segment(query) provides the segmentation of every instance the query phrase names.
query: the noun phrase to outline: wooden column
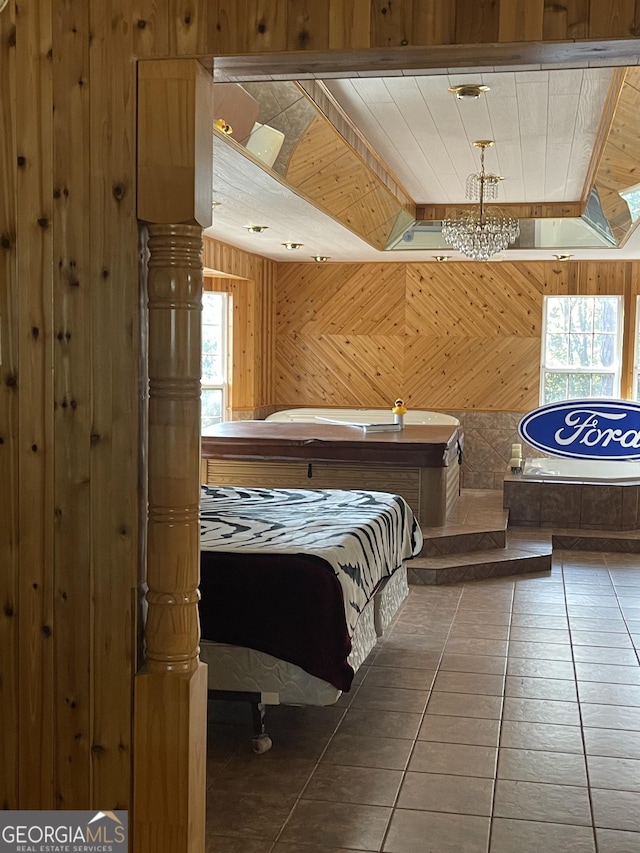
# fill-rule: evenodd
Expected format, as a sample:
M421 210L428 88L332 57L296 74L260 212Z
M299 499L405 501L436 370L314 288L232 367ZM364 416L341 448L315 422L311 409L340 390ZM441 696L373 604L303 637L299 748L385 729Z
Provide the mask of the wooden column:
M207 670L199 660L198 586L199 582L200 393L202 267L202 227L211 223L212 119L210 77L195 60L141 62L139 72L138 217L148 223L149 393L148 432L147 616L145 630L145 664L136 677L134 703L134 756L133 849L138 853L202 853L204 846L206 783L206 728Z

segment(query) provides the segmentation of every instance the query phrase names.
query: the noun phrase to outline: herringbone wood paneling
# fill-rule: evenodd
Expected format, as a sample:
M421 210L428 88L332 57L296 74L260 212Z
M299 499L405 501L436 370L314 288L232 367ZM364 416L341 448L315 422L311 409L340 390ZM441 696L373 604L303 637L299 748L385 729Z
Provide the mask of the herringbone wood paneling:
M279 264L277 270L277 334L281 335L293 332L306 335L394 335L404 332L405 312L405 265L395 264L328 264L323 266L306 264Z
M276 355L276 391L278 404L313 405L320 403L336 406L363 406L386 407L392 405L395 398L403 395L403 340L402 336L336 335L309 335L287 334L278 336Z
M573 263L427 264L279 264L276 271L277 285L272 283L272 265L228 247L209 247L208 256L229 273L255 274L260 283L218 278L215 287L235 293L238 328L244 331L234 352L236 383L234 408L248 410L261 406L320 404L386 407L398 395L406 397L413 408L469 408L520 411L536 406L543 293L623 293L631 310L631 296L638 288L632 264ZM276 347L275 370L270 370L272 347Z
M445 265L419 264L407 265L407 307L406 330L408 334L442 337L458 336L465 337L540 336L541 298L544 280L542 265L527 266L503 263L484 266L480 269L474 264Z
M377 264L278 265L276 292L276 405L386 406L397 396L403 396L413 408L468 409L523 411L537 406L543 296L549 294L621 294L624 298L625 331L623 393L628 393L632 376L635 294L640 292L640 267L632 262L605 263L594 261L561 263L556 261L519 263Z
M573 263L559 263L546 265L545 280L545 293L550 295L575 294L596 295L618 295L629 296L640 291L640 268L638 264L624 261L616 262L581 261Z
M540 338L506 337L437 337L417 335L406 337L404 370L405 398L410 408L425 409L484 409L525 411L536 406L538 401Z

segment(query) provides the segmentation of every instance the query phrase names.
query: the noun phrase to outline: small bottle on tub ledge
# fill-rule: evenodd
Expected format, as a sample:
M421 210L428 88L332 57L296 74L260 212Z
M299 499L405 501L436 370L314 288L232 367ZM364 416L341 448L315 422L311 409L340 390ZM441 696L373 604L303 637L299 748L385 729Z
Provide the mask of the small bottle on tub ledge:
M522 472L523 463L522 456L522 444L512 444L511 449L511 458L509 464L512 474L517 474Z
M394 416L394 423L399 425L401 430L404 428L404 415L406 414L407 410L402 399L396 399L393 407L392 412Z

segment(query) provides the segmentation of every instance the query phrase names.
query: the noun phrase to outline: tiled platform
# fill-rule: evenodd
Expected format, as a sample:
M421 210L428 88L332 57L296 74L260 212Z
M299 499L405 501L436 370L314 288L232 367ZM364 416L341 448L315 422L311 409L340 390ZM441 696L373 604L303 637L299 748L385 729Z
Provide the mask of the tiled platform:
M445 586L414 586L393 627L359 671L356 685L331 708L273 708L267 717L274 750L259 757L251 753L249 708L212 703L209 731L207 853L458 853L639 853L640 844L640 559L638 555L557 551L549 573ZM548 543L550 530L538 531L538 543Z
M584 482L527 481L518 476L507 475L504 480L504 505L509 508L511 522L523 525L554 526L588 529L623 530L637 529L640 525L640 486L636 481L613 484Z
M508 511L503 508L502 492L498 491L468 489L462 491L461 495L444 526L440 527L423 527L423 534L425 542L421 557L434 557L475 550L483 550L505 547Z
M435 528L423 528L424 544L420 557L410 562L409 581L413 584L435 585L550 570L551 565L551 531L542 532L529 528L507 529L508 513L502 506L503 496L501 491L477 490L463 490L457 505L444 526Z
M605 552L640 553L640 530L616 531L575 530L558 528L553 530L552 537L552 549L567 549Z

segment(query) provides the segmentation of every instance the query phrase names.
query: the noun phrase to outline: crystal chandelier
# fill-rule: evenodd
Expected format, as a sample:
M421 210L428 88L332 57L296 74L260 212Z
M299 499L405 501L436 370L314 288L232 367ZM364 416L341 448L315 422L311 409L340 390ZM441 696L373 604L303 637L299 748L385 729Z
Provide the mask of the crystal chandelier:
M447 218L442 221L442 235L447 242L467 256L476 260L487 260L514 242L519 235L520 229L518 219L505 215L497 208L486 208L486 201L496 199L498 187L502 178L485 172L485 149L494 145L493 140L480 140L473 142L474 146L480 148L480 173L468 175L465 190L466 198L480 202L478 207L460 212L458 216Z

